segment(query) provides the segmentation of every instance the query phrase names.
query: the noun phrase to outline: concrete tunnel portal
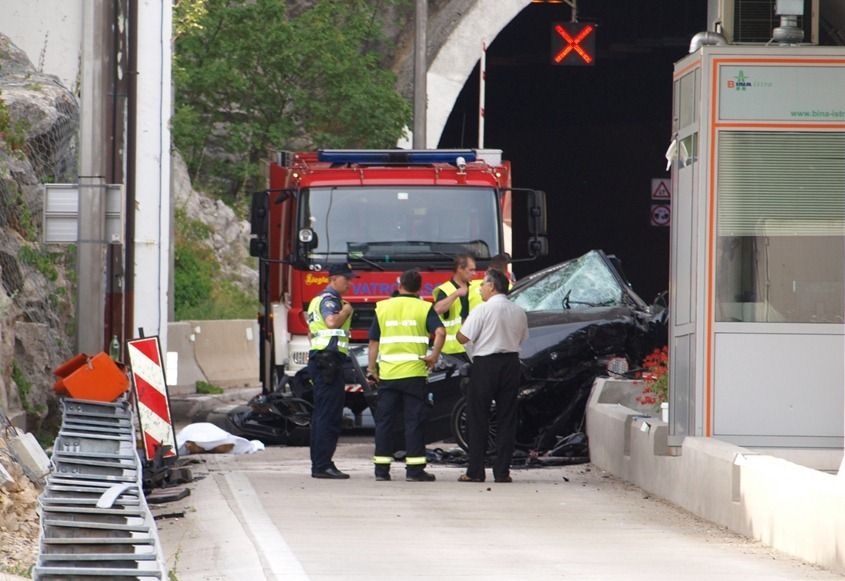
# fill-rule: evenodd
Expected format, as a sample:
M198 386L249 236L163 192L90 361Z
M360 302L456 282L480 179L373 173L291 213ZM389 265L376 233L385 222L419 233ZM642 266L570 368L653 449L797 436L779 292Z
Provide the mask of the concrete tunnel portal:
M669 228L650 225L652 178L669 178L664 155L671 139L672 64L687 54L690 38L706 27L706 6L698 0L640 0L623 3L589 0L578 1L578 21L596 24L596 63L592 66L552 66L550 52L551 27L554 22L569 22L572 10L564 3L541 3L528 0L478 0L457 23L430 63L428 74L428 147L476 147L478 143L478 63L482 40L487 42L485 147L501 149L513 165L513 186L540 188L548 193L550 255L535 262L514 264L517 277L597 248L619 256L635 290L648 302L668 286ZM524 257L525 210L518 202L514 207L514 255Z

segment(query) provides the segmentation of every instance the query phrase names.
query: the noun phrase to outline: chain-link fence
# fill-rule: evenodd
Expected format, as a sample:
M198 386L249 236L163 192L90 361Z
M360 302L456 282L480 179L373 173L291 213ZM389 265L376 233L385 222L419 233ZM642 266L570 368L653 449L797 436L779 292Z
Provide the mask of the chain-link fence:
M23 149L35 172L42 182L71 182L77 180L77 147L79 123L79 113L78 106L73 96L69 93L54 100L53 106L46 123L42 123L28 132Z

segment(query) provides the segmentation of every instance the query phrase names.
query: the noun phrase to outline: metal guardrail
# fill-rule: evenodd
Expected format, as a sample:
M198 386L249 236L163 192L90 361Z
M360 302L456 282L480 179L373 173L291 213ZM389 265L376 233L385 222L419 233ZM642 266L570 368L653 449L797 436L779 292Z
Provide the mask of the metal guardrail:
M141 461L136 451L134 409L124 397L114 403L107 403L66 398L62 400L63 423L53 447L53 472L48 476L45 489L39 498L41 529L39 555L32 575L35 580L73 579L87 577L154 579L167 579L167 572L155 522L143 495Z

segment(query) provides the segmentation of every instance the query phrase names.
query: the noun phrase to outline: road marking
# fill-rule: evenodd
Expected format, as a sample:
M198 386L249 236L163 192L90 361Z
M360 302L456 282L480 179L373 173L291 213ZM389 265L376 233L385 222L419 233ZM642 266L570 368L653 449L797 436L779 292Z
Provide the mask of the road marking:
M267 514L246 474L235 472L224 475L231 498L237 506L239 519L249 535L267 573L272 574L267 578L305 581L311 581L301 564Z

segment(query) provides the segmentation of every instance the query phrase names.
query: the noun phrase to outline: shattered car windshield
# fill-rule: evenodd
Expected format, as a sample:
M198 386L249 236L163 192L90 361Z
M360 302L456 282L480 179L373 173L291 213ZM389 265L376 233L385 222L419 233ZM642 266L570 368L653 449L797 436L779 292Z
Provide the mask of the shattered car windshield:
M579 258L569 261L544 273L540 273L534 281L528 281L526 285L516 289L510 295L510 299L527 311L560 310L600 306L623 306L625 292L605 261L598 252L592 251Z

